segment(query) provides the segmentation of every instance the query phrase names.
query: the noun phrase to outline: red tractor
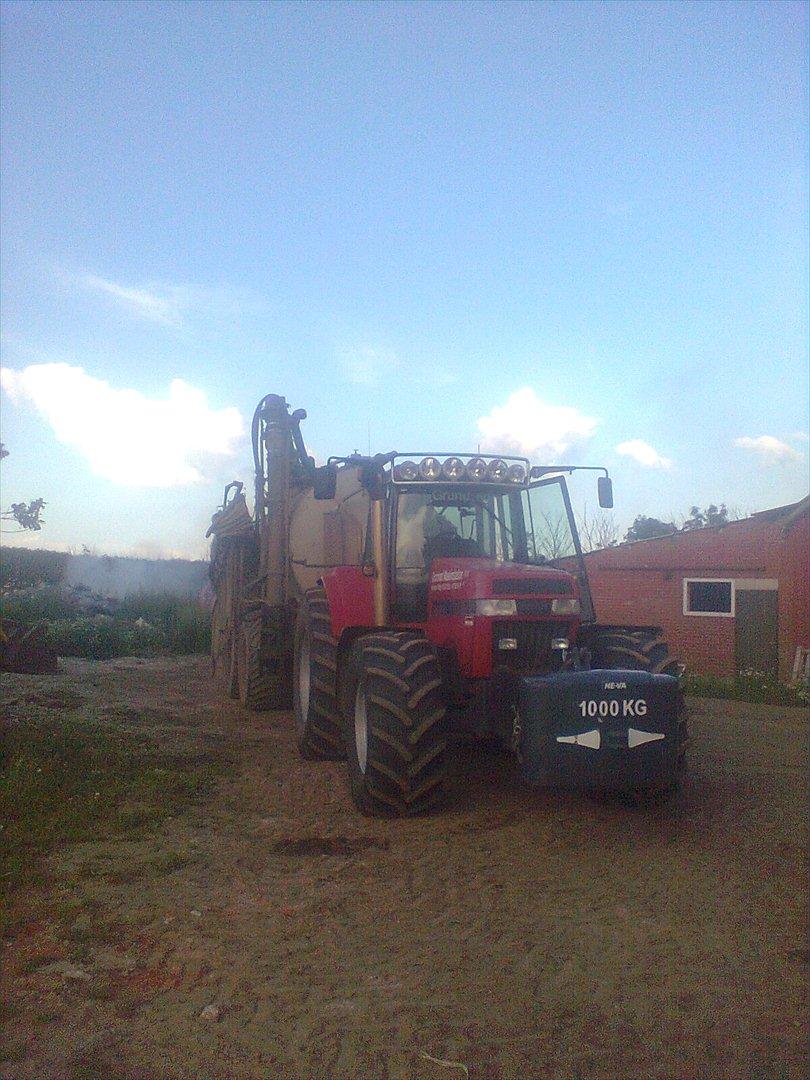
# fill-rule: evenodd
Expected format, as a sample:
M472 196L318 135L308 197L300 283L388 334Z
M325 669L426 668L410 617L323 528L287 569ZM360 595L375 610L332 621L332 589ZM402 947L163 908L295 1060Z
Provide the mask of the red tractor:
M337 457L318 468L306 452L300 430L303 410L290 413L284 398L269 394L254 415L255 507L250 515L240 483L228 486L222 508L214 515L211 569L216 598L211 627L214 676L250 709L294 708L298 748L306 759L347 759L353 799L363 813L401 815L423 812L439 799L446 781L448 738L457 731L498 740L516 754L528 782L647 789L673 787L682 768L687 738L679 666L655 627L597 624L565 478L575 466L532 466L523 458L475 454L419 453ZM605 469L599 471L599 505L612 507L612 485Z

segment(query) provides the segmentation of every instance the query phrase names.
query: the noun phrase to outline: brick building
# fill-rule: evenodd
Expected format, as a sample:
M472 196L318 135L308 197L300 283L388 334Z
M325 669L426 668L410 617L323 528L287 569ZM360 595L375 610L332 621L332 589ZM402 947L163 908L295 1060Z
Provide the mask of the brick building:
M778 674L785 682L791 675L798 647L810 647L810 496L799 503L768 510L725 525L684 532L592 552L585 556L598 622L662 625L673 653L681 658L692 672L728 676L742 669Z

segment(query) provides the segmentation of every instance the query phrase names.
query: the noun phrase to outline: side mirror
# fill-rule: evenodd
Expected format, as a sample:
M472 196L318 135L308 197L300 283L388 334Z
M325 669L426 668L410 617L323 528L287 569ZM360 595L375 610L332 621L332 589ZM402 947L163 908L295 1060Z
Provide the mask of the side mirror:
M336 494L337 470L335 465L325 465L314 470L313 485L314 499L322 501L334 500Z
M608 477L604 476L600 476L597 481L598 485L598 502L600 507L610 509L614 507L612 480Z

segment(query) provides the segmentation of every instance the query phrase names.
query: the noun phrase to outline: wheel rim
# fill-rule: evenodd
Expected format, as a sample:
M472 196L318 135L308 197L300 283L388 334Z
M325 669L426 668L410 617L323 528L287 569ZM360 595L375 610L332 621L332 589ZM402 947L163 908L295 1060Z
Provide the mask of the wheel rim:
M367 762L368 736L366 709L366 702L364 688L362 682L358 684L355 699L354 715L355 743L358 764L361 773L365 774Z
M303 633L301 639L301 643L298 667L298 690L302 721L306 721L308 713L310 694L310 643L308 633Z

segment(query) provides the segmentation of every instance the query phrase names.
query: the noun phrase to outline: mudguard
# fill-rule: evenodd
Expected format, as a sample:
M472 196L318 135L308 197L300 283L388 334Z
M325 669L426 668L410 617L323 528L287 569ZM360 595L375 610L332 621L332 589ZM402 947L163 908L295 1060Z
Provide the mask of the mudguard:
M588 671L566 671L544 676L521 677L518 689L518 745L525 781L552 785L618 788L674 783L684 726L681 722L683 699L678 678L632 670L601 669Z

